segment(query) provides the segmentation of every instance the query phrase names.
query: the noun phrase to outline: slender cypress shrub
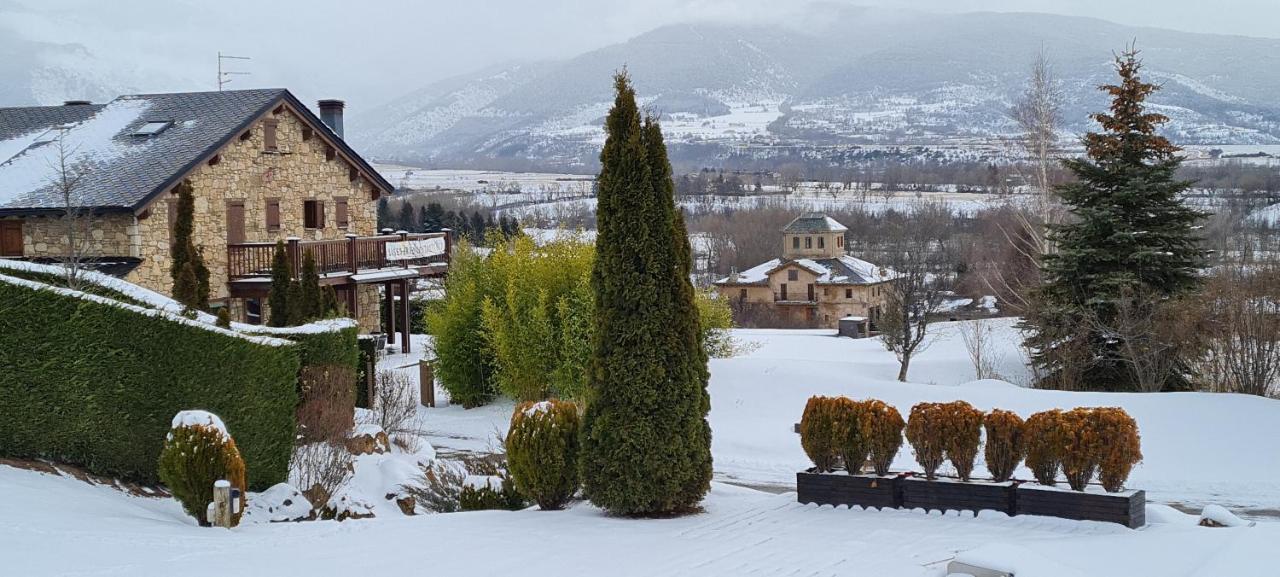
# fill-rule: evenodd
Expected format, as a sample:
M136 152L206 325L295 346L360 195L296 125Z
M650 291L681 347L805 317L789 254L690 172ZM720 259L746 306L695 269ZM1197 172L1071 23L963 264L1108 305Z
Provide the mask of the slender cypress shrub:
M202 251L195 245L193 239L194 217L194 199L193 188L189 181L184 180L175 187L177 198L177 206L172 238L170 272L173 282L172 293L175 299L191 309L207 310L210 290L209 281L209 272L203 261Z
M983 413L964 401L955 401L944 404L946 453L948 459L955 468L961 480L968 481L970 477L981 442Z
M1104 442L1099 464L1099 480L1107 492L1120 492L1134 465L1138 463L1142 458L1140 437L1136 421L1121 408L1110 407L1094 409L1093 414L1095 426Z
M945 423L945 409L941 403L918 403L912 407L906 427L906 437L912 446L915 457L925 473L928 480L936 479L936 472L944 460L947 447Z
M847 473L851 475L860 474L863 466L866 462L870 451L871 439L871 426L870 419L866 412L866 405L862 402L857 402L841 396L837 402L837 445Z
M800 423L801 446L819 473L831 472L835 467L839 453L838 439L837 435L839 425L836 405L837 397L813 396L807 401Z
M287 252L283 241L277 241L272 262L272 278L268 300L269 312L268 325L275 327L289 326L288 312L289 308L288 299L288 290L291 280Z
M984 416L983 423L986 435L984 455L987 466L995 482L1004 482L1009 480L1025 452L1025 447L1023 434L1024 422L1017 414L1010 411L995 409Z
M320 287L317 266L312 253L308 251L304 256L300 281L301 302L300 307L300 313L302 317L300 324L324 318L324 296Z
M1100 463L1105 441L1096 425L1092 409L1084 408L1076 408L1062 414L1061 421L1062 440L1061 461L1062 470L1070 487L1077 491L1083 491L1094 476Z
M711 473L710 428L705 418L710 406L706 385L709 376L698 330L698 315L688 274L689 260L677 238L687 236L677 225L670 171L658 124L650 119L643 124L627 74L615 75L616 99L606 121L607 138L601 154L602 169L598 179L597 254L592 273L592 286L596 297L592 365L588 380L590 402L584 418L582 473L585 495L595 504L614 513L634 515L670 514L692 509L709 490Z

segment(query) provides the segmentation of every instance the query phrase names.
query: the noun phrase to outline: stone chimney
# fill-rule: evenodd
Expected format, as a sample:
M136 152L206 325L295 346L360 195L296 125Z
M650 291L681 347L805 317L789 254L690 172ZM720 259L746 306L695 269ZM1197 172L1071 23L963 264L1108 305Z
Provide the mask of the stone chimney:
M343 110L345 105L344 101L335 99L327 99L318 101L318 106L322 122L328 126L339 138L343 138Z

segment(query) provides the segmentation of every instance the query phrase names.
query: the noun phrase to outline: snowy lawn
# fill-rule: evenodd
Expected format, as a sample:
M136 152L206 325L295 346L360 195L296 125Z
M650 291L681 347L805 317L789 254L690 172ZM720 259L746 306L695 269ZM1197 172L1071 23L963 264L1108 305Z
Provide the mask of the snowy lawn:
M876 339L843 339L826 330L736 330L734 334L752 350L736 358L711 360L711 381L713 453L717 480L794 490L795 472L810 466L793 431L808 397L816 394L879 398L897 407L904 417L915 402L963 399L983 410L998 408L1016 411L1024 417L1039 410L1083 406L1122 406L1139 422L1145 459L1136 467L1127 485L1147 490L1149 501L1178 504L1197 511L1214 502L1251 518L1280 517L1280 452L1259 448L1280 437L1280 401L1249 396L1201 393L1151 394L1076 393L1028 389L1011 383L1026 384L1030 378L1012 319L996 319L996 370L1006 381L974 381L974 372L955 322L936 324L937 340L912 363L908 383L896 382L897 361ZM495 431L505 432L513 404L501 401L493 405L467 411L457 407L422 409L432 444L443 449L480 450L496 446ZM894 463L898 470L918 469L906 443ZM975 475L986 475L980 457ZM1025 468L1018 473L1019 478L1032 478ZM410 373L416 384L417 369Z
M913 511L865 511L797 504L793 494L775 495L716 483L702 513L673 520L615 519L584 503L562 512L501 511L381 518L376 520L245 525L231 531L196 527L172 500L140 498L66 477L0 467L0 552L5 560L5 574L29 576L46 575L152 576L299 575L327 576L432 574L481 576L520 575L529 577L575 575L641 576L838 575L939 575L956 554L1013 568L1020 577L1092 577L1101 575L1242 576L1272 574L1280 559L1272 544L1280 537L1280 525L1219 529L1193 527L1190 518L1165 509L1157 516L1169 520L1136 532L1111 524L985 514L978 518Z

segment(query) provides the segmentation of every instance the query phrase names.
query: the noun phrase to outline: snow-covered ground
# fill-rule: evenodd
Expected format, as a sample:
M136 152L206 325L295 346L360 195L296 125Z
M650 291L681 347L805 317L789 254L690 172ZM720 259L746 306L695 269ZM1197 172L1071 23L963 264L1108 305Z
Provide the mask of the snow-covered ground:
M0 466L0 551L7 575L223 575L228 574L381 575L427 570L444 574L519 575L944 575L947 562L956 559L1004 568L1024 577L1123 575L1274 575L1280 564L1280 524L1267 522L1268 509L1280 509L1280 455L1264 447L1280 435L1280 401L1234 395L1200 394L1105 394L1038 391L995 380L976 381L955 322L936 325L938 338L913 364L909 383L895 382L896 361L876 340L842 339L825 330L736 330L745 352L735 358L711 360L713 452L717 480L702 513L676 519L632 520L611 517L582 502L563 512L486 512L402 517L390 511L373 520L271 524L250 522L232 531L197 528L172 500L136 497L69 478ZM1212 502L1260 520L1255 526L1203 529L1190 517L1158 503L1148 505L1149 526L1137 531L1110 524L986 513L978 516L901 511L869 511L797 504L794 493L794 472L808 465L792 427L810 394L878 397L906 411L914 402L964 399L983 409L1001 407L1025 414L1046 408L1091 405L1123 406L1140 422L1145 458L1130 477L1129 487L1148 489L1149 499L1197 510ZM510 401L472 410L447 406L419 411L438 452L495 450L513 408ZM999 346L995 367L1002 377L1016 383L1028 380L1011 319L994 320ZM417 385L416 361L430 340L416 335L414 353L384 357L381 367L401 371ZM905 447L894 466L916 468ZM767 492L734 485L763 485Z

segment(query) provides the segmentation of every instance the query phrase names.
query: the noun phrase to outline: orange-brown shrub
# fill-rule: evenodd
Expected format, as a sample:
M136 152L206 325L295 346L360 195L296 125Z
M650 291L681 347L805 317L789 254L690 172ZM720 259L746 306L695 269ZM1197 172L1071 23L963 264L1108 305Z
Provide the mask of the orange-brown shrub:
M1022 434L1025 447L1025 462L1039 484L1052 486L1056 484L1057 473L1061 463L1061 454L1064 443L1062 431L1062 410L1054 409L1033 414L1023 423Z
M940 403L918 403L912 407L906 427L906 438L911 445L916 459L924 471L927 479L934 480L938 467L943 463L947 447L946 407Z
M304 442L334 442L343 440L353 428L356 396L355 388L356 376L353 368L341 365L303 366L299 380L300 401L296 411L299 437Z
M837 438L840 417L839 398L820 396L813 396L807 402L800 423L801 445L818 472L829 472L834 469L840 449Z
M871 464L877 475L887 475L894 459L902 443L902 432L905 424L901 415L894 407L876 399L870 399L863 402L863 413L868 423L868 445Z
M983 417L983 423L986 434L984 454L987 467L996 482L1004 482L1009 480L1018 463L1022 460L1025 451L1023 431L1024 421L1014 412L995 409Z
M867 460L870 449L870 421L865 412L866 406L864 402L853 401L845 397L841 397L836 400L837 422L837 444L840 456L848 473L852 475L860 474L863 466Z
M188 513L202 526L210 526L206 513L206 506L213 501L213 486L217 480L227 480L240 491L240 508L232 514L232 526L238 525L246 502L247 489L245 464L234 441L227 432L219 419L212 417L206 424L179 422L184 412L179 414L165 441L159 458L158 473L161 480Z
M964 401L959 400L941 405L945 421L945 430L946 454L961 480L968 482L981 444L981 436L983 413Z
M1098 422L1094 415L1094 410L1087 408L1076 408L1061 414L1061 427L1063 443L1061 451L1061 463L1064 475L1073 490L1083 491L1094 475L1102 458L1106 441L1098 427Z
M1136 421L1121 408L1109 407L1092 409L1093 425L1103 442L1098 469L1099 478L1105 490L1109 492L1120 492L1134 465L1142 459L1140 436Z

